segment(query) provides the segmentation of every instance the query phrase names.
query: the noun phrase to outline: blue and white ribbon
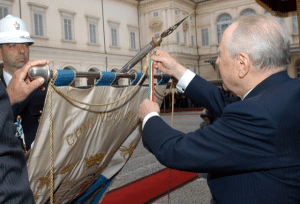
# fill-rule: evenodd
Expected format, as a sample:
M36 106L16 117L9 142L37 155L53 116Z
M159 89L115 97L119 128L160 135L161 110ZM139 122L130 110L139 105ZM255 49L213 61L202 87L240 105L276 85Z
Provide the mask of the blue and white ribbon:
M15 136L22 139L24 145L25 143L25 139L22 125L21 123L22 119L17 119L16 123L15 121L15 127L16 125L17 129Z

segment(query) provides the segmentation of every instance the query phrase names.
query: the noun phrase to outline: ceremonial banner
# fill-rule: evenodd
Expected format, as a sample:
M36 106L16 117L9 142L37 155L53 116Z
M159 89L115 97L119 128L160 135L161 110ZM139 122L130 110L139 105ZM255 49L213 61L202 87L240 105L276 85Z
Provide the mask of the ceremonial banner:
M86 103L97 104L103 104L112 102L127 94L134 86L116 88L109 86L102 86L85 89L80 89L67 86L57 88L69 96L59 94L53 89L51 98L48 91L43 112L33 148L30 150L27 163L30 186L33 192L36 203L41 204L49 202L50 194L50 142L49 138L50 124L52 123L53 127L54 183L54 203L69 203L78 199L96 180L104 185L106 181L113 178L121 169L125 164L139 142L141 135L141 126L138 117L139 104L148 97L148 87L138 86L136 90L123 100L106 106L99 106L83 105L73 101L69 98L74 98ZM156 95L155 100L160 106L166 85L163 86L156 86L156 90L160 95ZM49 112L52 112L53 120L49 119ZM49 110L49 104L52 100L52 105Z

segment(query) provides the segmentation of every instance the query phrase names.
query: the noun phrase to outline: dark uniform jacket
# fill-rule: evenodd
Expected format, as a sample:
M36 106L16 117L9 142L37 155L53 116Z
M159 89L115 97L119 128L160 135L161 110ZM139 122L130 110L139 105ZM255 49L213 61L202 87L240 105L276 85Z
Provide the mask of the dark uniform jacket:
M29 186L28 178L24 154L15 135L16 129L14 122L12 109L10 103L5 87L0 80L0 203L13 204L30 204L35 203L34 201L32 192Z
M185 134L173 129L157 116L151 117L145 124L142 137L144 146L155 155L158 160L165 166L176 169L195 172L209 172L208 183L215 203L230 204L281 204L300 203L300 99L300 79L291 79L284 71L272 75L258 85L241 101L229 103L219 89L205 80L198 76L194 77L186 89L184 93L190 99L218 115L218 120L206 128Z
M28 151L31 147L32 142L34 141L39 123L39 119L42 113L43 108L46 95L47 91L47 87L46 86L46 90L42 91L38 90L33 91L24 101L14 105L13 107L13 111L15 122L17 118L17 116L21 116L22 121L21 123L22 125L26 143L26 148ZM6 85L2 74L0 77L6 88Z

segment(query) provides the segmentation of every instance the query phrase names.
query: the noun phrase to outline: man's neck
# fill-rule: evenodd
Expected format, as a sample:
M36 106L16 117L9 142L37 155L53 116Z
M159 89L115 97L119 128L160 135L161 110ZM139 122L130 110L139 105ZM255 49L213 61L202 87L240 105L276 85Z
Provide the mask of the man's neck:
M6 71L5 72L12 76L14 72L15 71L13 71L10 69L4 66L4 69L2 69Z
M284 68L277 68L275 69L270 69L270 70L263 73L256 72L256 74L251 76L250 77L246 83L245 81L245 85L248 86L243 89L245 90L243 96L244 97L240 97L243 99L259 84L265 80L272 75L285 70Z

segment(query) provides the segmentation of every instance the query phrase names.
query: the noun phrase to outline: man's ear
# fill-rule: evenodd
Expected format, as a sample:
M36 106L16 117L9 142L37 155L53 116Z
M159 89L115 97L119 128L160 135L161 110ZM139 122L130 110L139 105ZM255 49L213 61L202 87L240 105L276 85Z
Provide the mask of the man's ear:
M238 73L240 79L241 77L241 79L245 77L248 73L250 68L250 58L248 54L244 53L239 53L237 57L238 64L237 68L238 66Z

